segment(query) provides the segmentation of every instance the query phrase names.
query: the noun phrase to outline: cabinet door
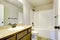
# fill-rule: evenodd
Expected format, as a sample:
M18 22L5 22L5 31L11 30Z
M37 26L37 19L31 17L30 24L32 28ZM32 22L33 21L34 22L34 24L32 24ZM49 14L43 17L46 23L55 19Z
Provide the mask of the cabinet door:
M31 33L28 34L23 38L20 40L31 40Z
M12 37L5 39L8 40L16 40L16 36L12 36Z
M18 40L23 37L27 34L27 30L24 31L17 34L17 40Z

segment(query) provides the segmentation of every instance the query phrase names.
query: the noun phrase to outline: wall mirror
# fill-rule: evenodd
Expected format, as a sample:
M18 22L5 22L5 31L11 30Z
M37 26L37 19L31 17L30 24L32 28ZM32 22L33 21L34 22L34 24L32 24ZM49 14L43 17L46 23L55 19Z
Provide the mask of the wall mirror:
M0 0L0 26L6 26L4 25L14 24L23 23L23 4L17 0Z

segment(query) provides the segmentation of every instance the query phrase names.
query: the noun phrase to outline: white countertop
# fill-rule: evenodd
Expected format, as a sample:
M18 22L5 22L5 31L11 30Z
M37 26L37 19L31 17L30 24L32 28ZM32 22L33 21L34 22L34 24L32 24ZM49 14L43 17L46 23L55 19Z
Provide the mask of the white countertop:
M0 39L5 37L16 33L24 30L31 27L31 26L24 25L22 26L18 26L14 28L11 28L0 30Z

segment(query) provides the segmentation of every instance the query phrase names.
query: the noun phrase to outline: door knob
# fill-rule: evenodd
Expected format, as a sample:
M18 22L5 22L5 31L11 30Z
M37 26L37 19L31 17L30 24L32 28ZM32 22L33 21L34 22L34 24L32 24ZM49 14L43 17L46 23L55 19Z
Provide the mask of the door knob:
M60 29L60 26L55 26L54 28L56 29Z
M2 23L4 23L3 20Z

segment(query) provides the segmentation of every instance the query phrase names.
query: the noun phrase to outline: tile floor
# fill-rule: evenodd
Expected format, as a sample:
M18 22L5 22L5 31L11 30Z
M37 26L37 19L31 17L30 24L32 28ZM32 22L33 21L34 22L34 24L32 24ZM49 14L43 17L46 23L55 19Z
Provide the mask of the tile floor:
M37 40L52 40L52 39L41 37L37 36Z

